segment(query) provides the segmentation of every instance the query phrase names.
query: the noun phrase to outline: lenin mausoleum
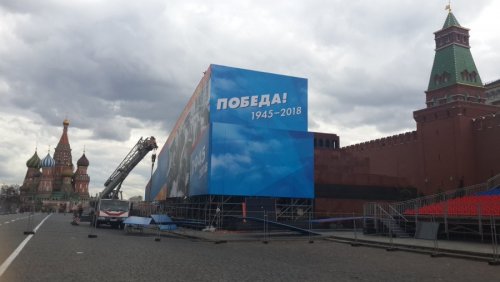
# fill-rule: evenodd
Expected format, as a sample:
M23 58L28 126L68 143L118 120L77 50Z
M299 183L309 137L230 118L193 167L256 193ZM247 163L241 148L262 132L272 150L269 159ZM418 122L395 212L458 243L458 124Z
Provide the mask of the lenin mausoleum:
M461 25L450 10L441 29L435 32L435 55L425 95L425 108L413 112L416 130L344 147L340 145L340 134L309 132L307 126L307 79L215 65L210 65L170 134L158 157L158 166L146 188L146 199L169 202L191 208L205 209L215 206L237 211L249 205L275 205L277 210L301 213L305 211L328 212L361 211L364 203L371 201L387 202L400 201L482 183L500 173L500 119L498 102L500 95L500 80L484 85L473 59L469 42L469 30Z
M461 26L450 10L441 29L435 32L435 55L425 96L425 108L413 111L413 118L416 123L416 130L341 148L328 148L328 135L316 134L315 161L316 208L322 210L348 210L354 206L360 208L365 201L396 201L423 196L483 183L500 172L500 117L497 113L499 109L497 102L500 95L500 80L484 85L474 61L469 43L469 29Z

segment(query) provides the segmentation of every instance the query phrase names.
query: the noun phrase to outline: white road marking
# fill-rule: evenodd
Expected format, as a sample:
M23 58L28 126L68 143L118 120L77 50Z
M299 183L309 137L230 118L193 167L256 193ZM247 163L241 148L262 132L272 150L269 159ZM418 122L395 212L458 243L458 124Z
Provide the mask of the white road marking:
M8 221L6 222L3 223L6 224L11 223Z
M33 236L33 234L29 234L25 239L14 251L0 266L0 278L3 274L18 255ZM37 225L33 231L36 232L41 225L50 217L50 213Z

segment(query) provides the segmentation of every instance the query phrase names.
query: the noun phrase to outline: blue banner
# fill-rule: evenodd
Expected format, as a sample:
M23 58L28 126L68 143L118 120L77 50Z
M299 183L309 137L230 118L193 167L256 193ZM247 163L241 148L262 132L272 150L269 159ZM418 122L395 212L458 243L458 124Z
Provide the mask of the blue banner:
M212 123L211 166L209 192L216 195L263 196L267 197L314 198L314 164L313 133L293 131L277 130L256 127L252 128L238 125L217 123Z
M182 112L158 156L158 165L151 180L151 199L162 200L168 198L201 195L227 195L302 198L314 198L314 161L313 134L307 132L307 79L216 65L211 65Z
M207 131L209 124L209 77L209 73L201 81L181 114L174 127L170 133L166 142L158 156L158 166L152 178L152 183L151 198L158 200L162 200L172 197L183 197L189 195L189 177L191 170L191 158L192 150L199 141L200 137Z
M189 189L189 196L198 195L204 195L208 194L208 186L209 160L210 156L209 149L209 143L210 131L208 128L204 133L200 139L199 143L195 145L193 152L191 153L191 157Z
M263 127L288 130L307 131L307 104L307 79L261 72L215 65L211 65L210 115L210 121L245 125L252 127Z

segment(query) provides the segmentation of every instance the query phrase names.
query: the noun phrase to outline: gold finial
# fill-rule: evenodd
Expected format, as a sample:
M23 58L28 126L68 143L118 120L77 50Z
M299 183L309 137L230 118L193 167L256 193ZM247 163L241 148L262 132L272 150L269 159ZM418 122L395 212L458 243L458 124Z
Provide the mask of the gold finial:
M63 123L64 126L69 125L68 115L69 114L65 113L65 117Z
M50 144L48 147L48 152L50 155Z
M448 3L448 5L446 5L445 10L449 10L448 11L450 14L452 10L451 7L451 0L449 0Z
M83 153L84 155L85 153L85 146L84 144Z

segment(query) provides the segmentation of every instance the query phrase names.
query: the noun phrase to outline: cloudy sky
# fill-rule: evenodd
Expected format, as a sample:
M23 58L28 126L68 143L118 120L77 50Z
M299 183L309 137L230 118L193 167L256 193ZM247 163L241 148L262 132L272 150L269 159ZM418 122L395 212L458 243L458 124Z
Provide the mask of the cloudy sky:
M0 184L22 184L26 171L26 162L37 148L41 159L56 146L62 132L62 121L67 117L70 121L69 135L74 163L83 154L84 146L90 163L91 193L101 191L105 181L141 136L155 136L162 146L181 111L210 63L309 78L309 131L337 133L343 146L416 129L411 112L425 107L424 98L434 54L434 32L441 28L448 13L444 10L447 0L322 0L286 0L268 1L262 0L216 1L154 0L134 1L110 0L0 0ZM471 1L455 0L452 4L454 13L461 25L470 29L472 53L484 83L500 78L500 44L499 21L500 1L486 0ZM122 188L126 196L142 195L150 172L151 159L148 155L128 177Z

